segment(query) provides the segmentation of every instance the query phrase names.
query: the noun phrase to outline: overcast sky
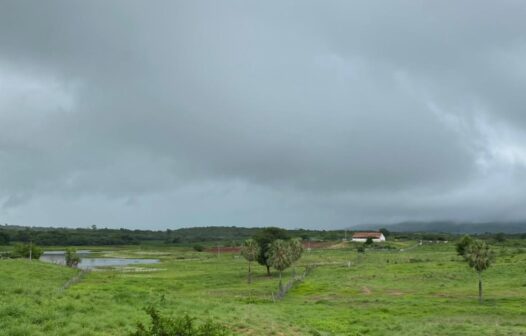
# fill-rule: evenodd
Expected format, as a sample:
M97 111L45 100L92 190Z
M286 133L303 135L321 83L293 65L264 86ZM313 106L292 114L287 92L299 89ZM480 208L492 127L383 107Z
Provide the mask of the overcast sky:
M357 224L423 220L485 221L526 219L526 1L147 1L55 1L1 0L0 9L0 222L20 225L83 227L90 226L158 229L215 225L341 228Z

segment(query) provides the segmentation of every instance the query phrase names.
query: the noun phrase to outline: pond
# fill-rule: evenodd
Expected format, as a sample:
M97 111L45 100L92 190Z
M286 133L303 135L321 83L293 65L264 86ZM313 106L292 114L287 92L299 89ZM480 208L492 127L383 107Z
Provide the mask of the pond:
M148 259L126 258L94 258L86 257L90 255L91 251L87 250L78 250L77 253L81 259L81 261L78 265L78 268L83 269L92 269L98 267L112 267L125 266L139 264L154 264L159 262L159 259ZM41 261L46 262L58 264L65 265L65 251L45 251L40 258Z

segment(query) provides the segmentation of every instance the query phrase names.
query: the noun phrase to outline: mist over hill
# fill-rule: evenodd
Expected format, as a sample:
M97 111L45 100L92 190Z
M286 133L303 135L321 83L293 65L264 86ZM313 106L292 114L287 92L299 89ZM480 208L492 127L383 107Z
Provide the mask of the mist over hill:
M485 222L481 223L465 222L441 221L431 221L427 222L411 221L407 221L393 224L370 224L354 226L349 229L355 230L372 230L384 227L393 232L437 232L459 234L465 234L498 233L500 232L509 234L526 232L526 222Z

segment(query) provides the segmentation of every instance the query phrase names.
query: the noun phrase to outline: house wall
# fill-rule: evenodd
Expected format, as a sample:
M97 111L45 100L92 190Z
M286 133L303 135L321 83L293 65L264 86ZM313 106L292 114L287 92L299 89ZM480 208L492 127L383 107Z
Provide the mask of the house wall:
M367 239L365 238L352 238L352 241L357 242L366 242ZM373 239L373 242L381 242L385 241L385 237L382 235L384 234L382 234L379 239Z

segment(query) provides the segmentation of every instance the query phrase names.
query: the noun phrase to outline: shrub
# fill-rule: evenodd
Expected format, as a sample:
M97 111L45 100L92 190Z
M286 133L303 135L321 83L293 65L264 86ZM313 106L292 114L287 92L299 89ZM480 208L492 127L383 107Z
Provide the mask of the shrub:
M504 233L497 233L494 238L496 242L504 242L506 241L506 237L505 237Z
M365 253L365 247L363 246L358 246L357 248L357 252L360 253Z
M39 247L33 244L17 244L14 248L13 253L10 255L14 258L29 258L30 254L32 259L39 259L42 254L43 254L43 250Z
M193 249L198 252L200 252L204 251L204 247L201 245L197 244L193 246Z
M419 258L409 258L409 262L412 263L419 263L425 261Z
M473 242L473 238L472 238L468 235L466 235L462 237L462 238L456 245L456 250L458 255L464 257L469 247Z
M6 232L0 231L0 245L8 245L10 241L10 237Z
M207 321L199 326L195 325L195 318L192 318L187 315L180 317L172 318L161 316L158 310L154 307L150 307L145 310L150 315L151 321L151 325L147 328L142 323L138 324L137 329L131 336L226 336L230 334L225 327L211 321Z
M66 251L65 257L66 265L69 267L77 267L77 266L80 262L80 257L77 255L76 250L75 248L67 248Z

